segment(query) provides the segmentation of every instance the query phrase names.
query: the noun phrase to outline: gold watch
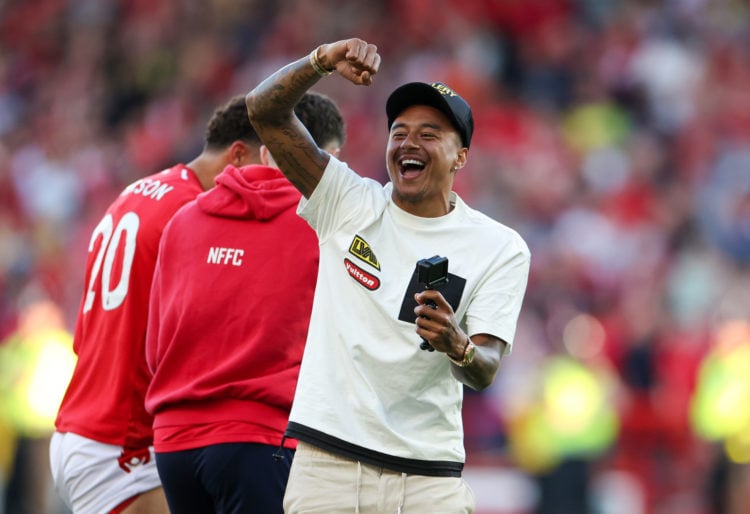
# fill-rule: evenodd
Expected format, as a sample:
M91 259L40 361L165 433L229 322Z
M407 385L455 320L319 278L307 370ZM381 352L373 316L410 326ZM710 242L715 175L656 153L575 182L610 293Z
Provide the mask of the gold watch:
M476 351L476 347L469 337L466 345L464 349L463 356L461 360L453 359L450 355L446 354L449 360L454 364L459 367L464 368L470 365L473 360L475 356Z

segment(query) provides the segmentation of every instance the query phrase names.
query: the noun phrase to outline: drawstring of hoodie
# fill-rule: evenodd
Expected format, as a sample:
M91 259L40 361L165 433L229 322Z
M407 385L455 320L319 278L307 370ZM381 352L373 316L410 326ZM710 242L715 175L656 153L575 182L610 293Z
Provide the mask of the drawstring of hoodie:
M279 447L276 451L272 456L274 460L274 461L278 462L285 459L285 457L282 452L284 448L284 443L286 439L286 435L283 435Z

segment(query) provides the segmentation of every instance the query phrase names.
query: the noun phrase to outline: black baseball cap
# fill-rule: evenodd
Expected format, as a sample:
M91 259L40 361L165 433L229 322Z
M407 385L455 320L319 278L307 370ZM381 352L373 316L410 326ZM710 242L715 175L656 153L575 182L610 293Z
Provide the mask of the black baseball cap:
M454 91L446 85L440 82L435 82L431 84L419 82L412 82L400 86L392 92L386 103L386 110L388 122L389 131L396 117L407 108L413 105L427 105L438 109L446 115L458 132L465 147L469 148L474 127L472 111L468 103Z

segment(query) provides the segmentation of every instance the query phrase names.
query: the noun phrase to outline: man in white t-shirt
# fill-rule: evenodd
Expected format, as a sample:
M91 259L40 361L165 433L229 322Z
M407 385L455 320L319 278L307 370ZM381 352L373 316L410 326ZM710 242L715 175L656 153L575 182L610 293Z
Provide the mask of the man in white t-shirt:
M510 350L528 278L530 253L523 239L513 230L468 207L452 189L455 173L466 165L474 122L469 105L445 84L408 83L394 90L386 104L389 132L386 159L390 181L386 186L359 176L345 164L316 146L292 111L295 101L322 77L335 72L357 85L369 85L381 62L375 46L356 38L319 46L310 55L285 66L248 93L246 101L251 122L284 173L303 195L297 212L316 230L320 246L320 266L307 343L286 436L300 440L284 499L285 513L388 512L473 513L475 497L461 477L465 456L461 413L463 384L480 391L495 379L502 356Z

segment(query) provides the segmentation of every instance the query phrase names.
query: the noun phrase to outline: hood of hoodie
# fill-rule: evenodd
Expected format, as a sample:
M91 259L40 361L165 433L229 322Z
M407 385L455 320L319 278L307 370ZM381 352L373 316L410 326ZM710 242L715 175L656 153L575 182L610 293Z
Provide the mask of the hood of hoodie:
M213 216L237 219L269 220L290 207L296 206L301 197L300 193L284 176L278 169L260 165L250 165L239 168L229 165L215 178L215 187L198 195L196 201L202 211Z

